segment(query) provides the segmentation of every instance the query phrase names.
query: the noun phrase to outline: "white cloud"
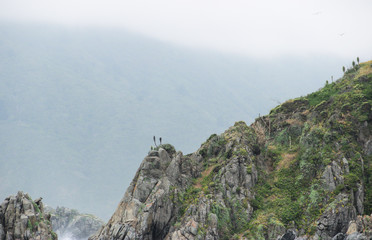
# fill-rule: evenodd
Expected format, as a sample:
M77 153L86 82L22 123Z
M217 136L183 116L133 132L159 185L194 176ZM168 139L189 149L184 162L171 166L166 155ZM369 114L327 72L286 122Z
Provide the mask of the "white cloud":
M359 56L372 57L372 31L370 31L372 19L372 0L358 0L354 1L338 0L325 1L321 0L308 1L288 0L277 1L273 0L254 1L250 0L157 0L138 0L134 1L118 0L65 0L61 1L41 0L1 0L0 7L0 19L23 21L35 21L80 26L122 27L164 40L187 45L221 50L257 56L274 56L286 54L298 55L321 54L337 54L344 57L352 57Z

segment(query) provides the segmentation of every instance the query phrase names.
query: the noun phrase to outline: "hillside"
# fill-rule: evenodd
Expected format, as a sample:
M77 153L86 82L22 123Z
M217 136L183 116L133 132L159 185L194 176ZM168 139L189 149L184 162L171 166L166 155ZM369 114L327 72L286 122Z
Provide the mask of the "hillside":
M232 56L184 48L153 40L133 33L115 29L73 29L50 25L21 25L0 23L0 196L5 197L21 189L33 195L42 196L50 206L65 206L94 214L106 220L115 208L122 191L128 186L140 162L152 144L152 136L161 137L188 153L192 151L213 132L221 132L239 118L251 122L260 113L268 112L279 101L315 90L333 75L341 72L342 59L326 56L302 58L292 57L266 60Z
M155 150L151 151L141 164L133 180L108 223L90 239L272 239L365 239L372 237L372 208L372 74L372 61L348 69L343 77L335 82L328 83L320 90L306 96L287 101L272 110L268 115L258 117L250 127L243 122L238 122L220 135L213 134L196 152L184 156L181 151L176 152L172 145L166 144Z

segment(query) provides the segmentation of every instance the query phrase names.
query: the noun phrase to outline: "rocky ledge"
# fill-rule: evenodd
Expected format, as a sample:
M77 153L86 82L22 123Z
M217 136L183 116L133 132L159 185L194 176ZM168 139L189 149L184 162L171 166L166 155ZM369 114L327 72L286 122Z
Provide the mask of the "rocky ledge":
M52 227L50 221L50 215L44 213L44 207L41 198L34 200L26 193L19 191L16 196L8 196L0 206L0 240L26 239L33 240L58 240L57 235L52 231Z

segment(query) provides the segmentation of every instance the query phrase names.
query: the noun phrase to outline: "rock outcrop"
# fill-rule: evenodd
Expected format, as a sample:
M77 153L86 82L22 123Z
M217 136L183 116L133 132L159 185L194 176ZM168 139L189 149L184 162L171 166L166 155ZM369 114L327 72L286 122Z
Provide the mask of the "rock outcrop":
M229 228L234 229L241 228L244 223L248 222L252 214L253 209L250 205L248 199L253 198L252 188L257 180L257 170L251 159L253 155L252 151L244 145L249 143L247 137L235 129L247 127L242 121L226 132L224 136L213 135L208 143L198 152L185 156L181 152L175 153L169 145L164 145L156 151L151 151L143 161L135 177L120 203L117 210L103 229L89 239L192 239L202 234L207 239L213 239L219 236L219 231ZM231 160L223 162L217 158L211 159L207 164L202 154L209 154L217 157L222 154L228 155ZM241 218L242 224L233 224L230 220L230 209L236 212L236 216ZM218 218L226 214L226 226L219 225ZM233 139L227 146L225 137ZM241 151L244 155L234 155L233 152ZM203 191L207 194L199 195ZM226 191L220 191L221 187Z
M163 145L148 154L141 164L133 180L108 223L94 235L89 240L130 239L168 239L269 239L296 240L367 239L370 235L370 217L356 217L372 213L372 160L371 156L372 122L371 106L372 100L372 69L369 62L349 70L343 78L310 95L286 102L271 111L269 115L259 117L250 127L243 122L238 122L220 135L213 134L196 152L186 155L175 151L171 145Z
M346 240L368 239L372 239L372 213L370 216L366 215L362 216L357 216L357 218L349 223L349 225L348 229L346 233Z
M57 233L60 239L79 240L88 239L89 235L90 236L99 230L103 226L104 222L97 217L90 214L81 214L76 210L63 207L58 207L55 209L47 206L44 211L51 215L50 220L52 224L53 231Z
M35 240L57 240L57 235L52 230L50 222L50 215L45 213L44 210L43 204L40 198L33 201L28 194L25 194L21 191L15 196L7 197L0 206L0 240L26 239Z

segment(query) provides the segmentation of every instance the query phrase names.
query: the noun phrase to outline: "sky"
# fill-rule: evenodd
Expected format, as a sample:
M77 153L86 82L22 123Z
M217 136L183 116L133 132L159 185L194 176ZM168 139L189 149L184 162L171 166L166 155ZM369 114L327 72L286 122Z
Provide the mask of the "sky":
M372 56L372 0L302 0L263 0L259 1L245 0L139 0L132 1L121 0L0 0L0 22L44 23L64 25L78 27L122 28L168 42L193 47L264 58L272 58L284 55L307 56L313 54L331 55L349 58L361 57L368 61Z

